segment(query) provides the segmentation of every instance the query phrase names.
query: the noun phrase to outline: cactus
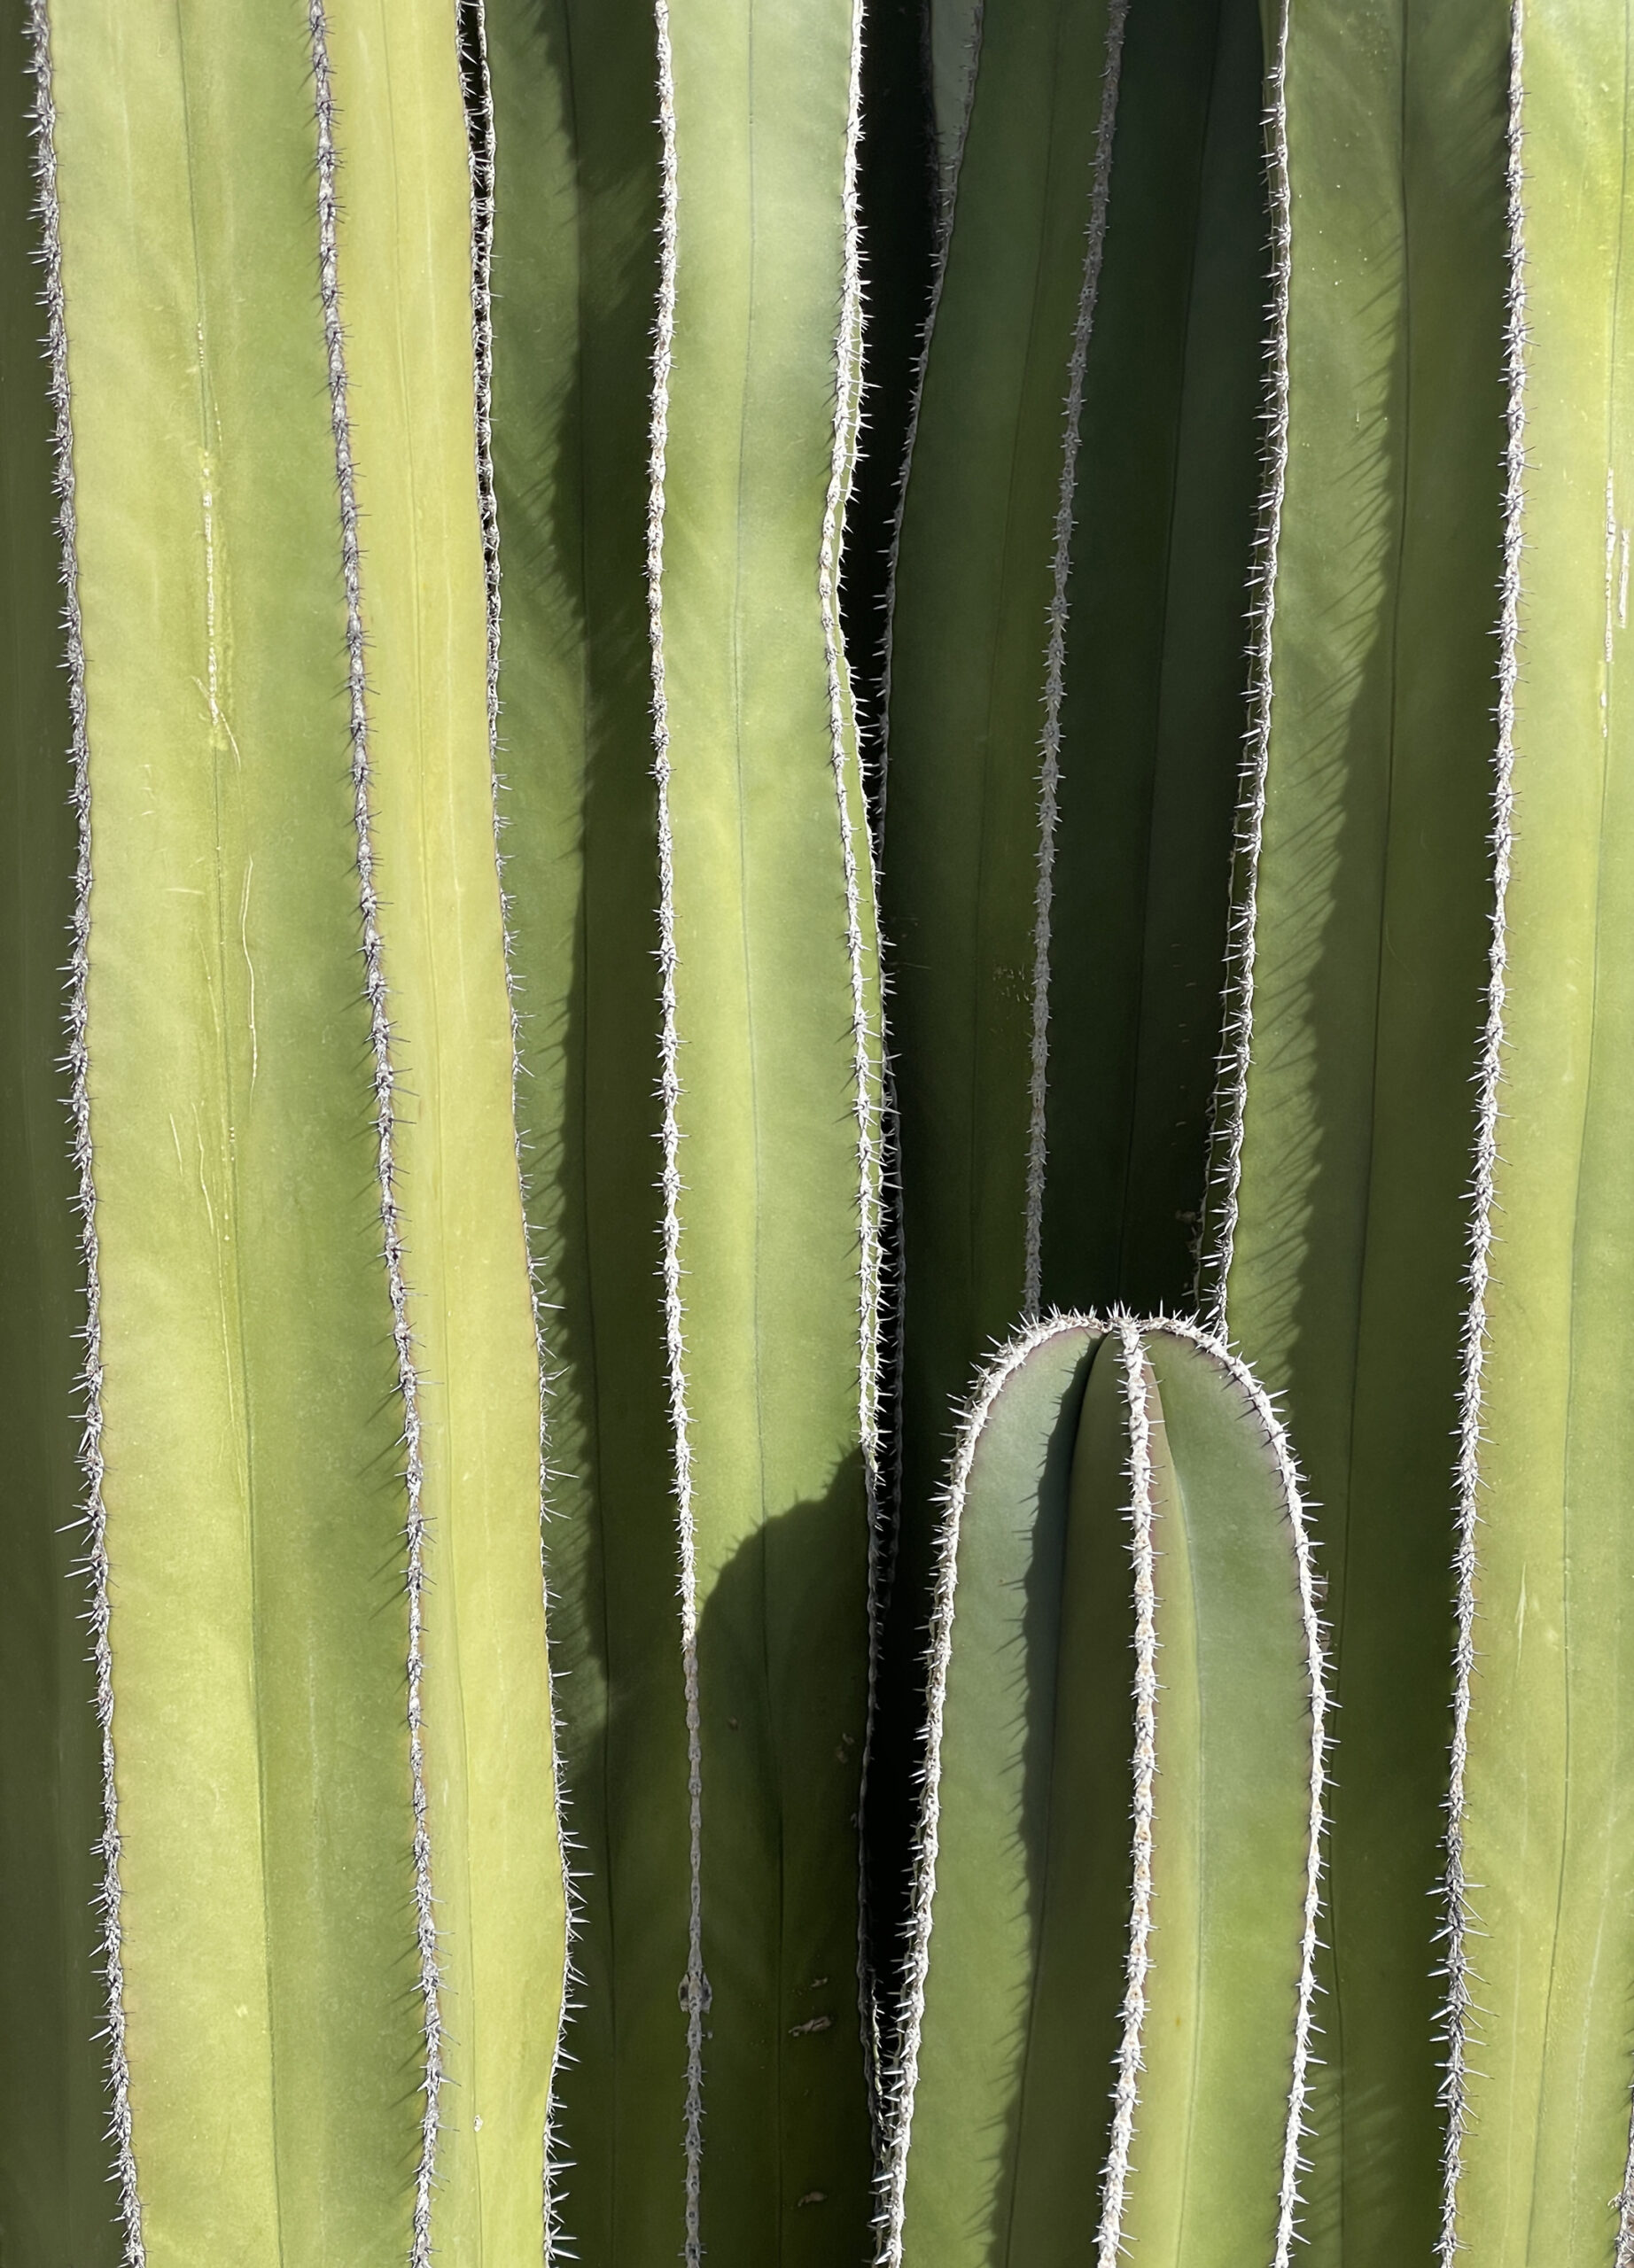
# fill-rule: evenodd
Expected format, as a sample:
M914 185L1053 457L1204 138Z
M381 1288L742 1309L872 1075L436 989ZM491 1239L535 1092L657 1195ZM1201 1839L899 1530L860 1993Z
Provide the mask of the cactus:
M580 1897L578 2009L564 2036L556 2212L587 2259L848 2259L865 2248L873 2165L859 1978L858 1811L869 1687L870 1512L879 1293L879 1012L871 853L836 598L837 558L856 436L860 308L855 214L860 21L848 0L744 12L647 8L489 4L495 128L495 477L504 586L499 681L533 1239L552 1330L550 1570Z
M12 750L27 793L19 855L43 875L19 949L36 971L61 965L60 907L71 905L70 1068L85 1280L84 1550L102 1748L102 1931L115 2196L76 2113L68 2163L20 2171L9 2137L4 2227L41 2262L104 2257L116 2205L128 2262L517 2260L537 2242L543 2126L563 1971L562 1913L540 1560L539 1370L512 1129L510 1021L493 836L486 703L487 607L477 492L466 133L453 22L432 4L172 10L34 3L28 11L67 641L77 874L37 729ZM21 1513L35 1537L69 1522L60 1403L45 1416ZM65 1691L62 1846L79 1848L88 1759ZM89 1953L71 1907L51 1990L85 1999ZM82 2031L66 2027L51 2083L83 2096ZM36 557L49 454L18 483ZM58 1229L47 1247L58 1309L72 1271Z
M1331 1808L1331 1937L1308 2228L1314 2263L1379 2264L1428 2255L1438 2221L1437 1898L1451 1721L1452 1456L1481 981L1490 894L1486 843L1499 565L1506 12L1482 4L1418 12L1386 1L1360 9L1313 4L1282 10L1270 54L1278 279L1263 580L1235 967L1234 1042L1227 1051L1210 1253L1216 1319L1282 1405L1310 1481L1330 1584L1342 1754Z
M1626 1162L1634 835L1628 798L1628 565L1634 476L1620 251L1631 215L1627 169L1629 27L1557 0L1516 7L1510 75L1508 452L1496 805L1498 895L1482 1072L1462 1449L1459 1672L1452 1788L1450 2121L1441 2253L1507 2268L1576 2267L1634 2258L1629 2096L1630 1758L1621 1727L1634 1664L1629 1643L1628 1270L1634 1255Z
M1243 0L1149 0L1128 10L1010 5L988 10L907 478L894 601L883 880L901 1122L904 1345L902 1534L888 1659L892 1703L881 1799L902 1813L929 1572L929 1518L953 1403L984 1348L1038 1305L1177 1304L1189 1293L1218 1025L1255 490L1263 218L1257 19Z
M1244 1368L1189 1326L1051 1318L1020 1333L987 1366L960 1429L938 1545L928 1746L897 2117L886 2186L882 2262L1051 2264L1094 2256L1107 2268L1128 2248L1172 2266L1290 2259L1310 2037L1324 1767L1324 1685L1312 1571L1290 1452L1267 1404ZM1098 2210L1088 2185L1102 2163Z

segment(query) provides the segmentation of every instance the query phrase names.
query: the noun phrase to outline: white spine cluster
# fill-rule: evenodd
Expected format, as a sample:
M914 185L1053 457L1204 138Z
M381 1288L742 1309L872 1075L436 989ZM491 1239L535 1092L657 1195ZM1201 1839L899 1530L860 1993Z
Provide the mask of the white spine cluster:
M1117 104L1129 0L1112 0L1109 9L1101 97L1093 155L1081 281L1070 356L1057 506L1053 533L1051 596L1047 610L1043 727L1041 736L1034 919L1028 1140L1024 1224L1023 1312L1036 1316L1040 1301L1042 1218L1047 1168L1051 926L1071 550L1084 387L1107 234Z
M377 1180L398 1388L402 1407L408 1623L407 1697L413 1827L411 1874L424 2037L424 2109L412 2223L411 2268L431 2268L437 2145L444 2073L441 1993L424 1744L424 1597L427 1573L420 1386L415 1355L395 1152L394 1069L373 835L359 522L338 276L336 109L324 0L307 0L316 118L320 297L323 317L338 499L347 658L348 716L365 993L370 1010Z
M702 1953L702 1766L697 1650L696 1573L681 1252L681 1093L673 843L669 789L671 773L663 610L663 576L669 395L675 327L678 251L678 170L673 60L667 0L655 0L660 151L659 281L654 346L646 558L658 837L662 1247L662 1284L679 1542L679 1582L689 1769L690 1874L688 1958L682 1992L689 2021L685 2127L685 2268L699 2268L702 2258L699 2211L703 2108L703 2023L709 1996Z
M92 819L83 634L80 607L73 424L58 200L52 53L46 0L30 0L27 27L35 94L33 114L37 216L40 221L59 536L71 729L72 796L78 827L74 905L66 1013L73 1153L86 1284L85 1359L81 1379L85 1406L80 1452L96 1705L101 1740L102 1810L99 1953L105 1985L111 2145L126 2268L144 2268L145 2253L132 2124L124 1991L120 1829L113 1730L114 1707L106 1511L104 1493L100 1264L89 1085L88 985L93 882Z
M1225 1020L1219 1079L1214 1099L1210 1148L1214 1227L1212 1250L1200 1254L1202 1306L1210 1328L1224 1339L1226 1289L1238 1219L1253 1020L1257 943L1257 887L1264 821L1273 703L1273 650L1277 577L1288 457L1289 423L1288 331L1292 265L1292 214L1287 122L1287 77L1290 30L1290 0L1282 1L1268 82L1267 137L1272 258L1264 484L1256 550L1249 726L1236 835Z
M1464 1868L1464 1819L1472 1682L1475 1660L1477 1546L1484 1368L1494 1223L1506 992L1506 906L1513 850L1515 698L1518 666L1526 463L1527 316L1525 219L1521 148L1523 120L1523 0L1512 0L1507 168L1508 288L1506 483L1492 833L1494 906L1490 944L1486 1023L1480 1055L1457 1475L1458 1526L1455 1560L1457 1634L1447 1843L1446 2061L1442 2094L1447 2114L1439 2260L1451 2268L1458 2250L1458 2189L1467 2116L1468 2058L1475 2017L1468 1937L1474 1926ZM1618 2268L1630 2259L1628 2185L1625 2180Z

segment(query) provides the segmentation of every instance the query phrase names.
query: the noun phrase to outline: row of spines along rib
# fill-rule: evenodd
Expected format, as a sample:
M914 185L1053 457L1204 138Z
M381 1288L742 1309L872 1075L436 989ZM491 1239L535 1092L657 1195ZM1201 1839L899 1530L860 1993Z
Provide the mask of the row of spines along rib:
M1325 1751L1325 1686L1315 1579L1292 1456L1263 1395L1242 1366L1190 1325L1051 1317L1012 1339L984 1371L961 1426L938 1541L927 1750L880 2257L890 2264L1115 2263L1132 2247L1175 2268L1293 2258L1310 2064Z
M9 1356L7 1546L30 1574L6 1589L4 1657L34 1697L4 1779L5 1843L35 1885L9 1913L2 2106L5 2236L35 2262L517 2260L538 2250L545 2113L563 1973L563 1915L540 1554L539 1370L510 1105L511 1045L489 774L485 570L477 497L466 126L453 19L432 4L186 11L42 0L12 11L35 84L7 66L6 604L16 671L5 755L20 872L6 983L29 1027L6 1115L8 1232L27 1256L5 1302L39 1337ZM78 1247L50 1110L52 1003L66 925ZM89 1299L81 1473L65 1375ZM107 1777L80 1664L88 1608ZM99 1841L100 1919L83 1920L88 1852Z
M860 1942L858 1818L868 1720L878 1311L881 1034L872 868L836 579L856 431L860 307L854 208L860 20L850 0L771 8L489 4L486 15L496 107L495 466L503 587L501 660L507 866L522 1021L530 1217L550 1336L552 1643L580 1907L556 2119L560 2227L587 2260L855 2259L868 2249L873 2156Z

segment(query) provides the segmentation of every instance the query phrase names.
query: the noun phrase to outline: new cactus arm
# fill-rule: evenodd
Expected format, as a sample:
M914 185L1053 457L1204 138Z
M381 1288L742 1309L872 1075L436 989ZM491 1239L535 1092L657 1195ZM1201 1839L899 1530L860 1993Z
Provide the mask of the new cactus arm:
M907 2089L894 2148L885 2256L890 2261L1055 2264L1094 2255L1105 2268L1131 2243L1167 2268L1289 2258L1310 2008L1324 1695L1311 1576L1292 1468L1263 1399L1242 1372L1196 1336L1119 1323L1105 1337L1096 1325L1047 1324L1009 1348L991 1369L956 1455L938 1590L932 1744L907 2019Z
M1498 819L1505 884L1495 946L1465 1439L1466 1710L1456 1856L1463 1912L1455 1953L1455 2132L1444 2251L1502 2268L1583 2268L1634 2257L1634 2209L1628 2201L1630 1931L1627 1888L1634 1821L1634 1592L1629 1529L1629 1282L1634 1244L1626 1165L1634 940L1634 750L1627 603L1634 448L1628 305L1630 28L1625 11L1550 4L1515 9L1513 169L1511 457Z
M317 253L311 62L304 7L240 12L89 4L51 8L49 45L72 434L84 835L82 1138L95 1196L101 1471L93 1545L105 1513L124 2026L113 2035L117 2109L131 2120L104 2212L128 2210L129 2253L159 2267L333 2254L387 2268L408 2250L422 2036L410 1903L401 1458L374 1160L345 703L346 625Z
M1228 1068L1220 1198L1229 1334L1285 1409L1320 1512L1346 1759L1333 1803L1330 1959L1309 2225L1314 2262L1366 2268L1427 2251L1437 2225L1436 1913L1451 1692L1451 1449L1482 964L1490 899L1486 844L1500 550L1505 13L1484 0L1426 11L1381 3L1362 8L1298 4L1269 26L1281 295L1275 336L1266 571L1245 837L1254 883L1240 936L1237 1052Z
M315 51L325 52L340 165L336 268L346 383L335 437L344 462L339 532L350 573L361 536L353 658L354 753L369 770L361 836L373 862L392 1094L389 1168L383 1127L380 1178L402 1240L391 1285L408 1419L410 1597L423 1618L408 1697L423 1714L415 1882L427 2021L426 2133L416 2205L416 2262L435 2251L476 2266L531 2257L541 2244L543 2136L562 1988L563 1878L557 1850L541 1560L539 1369L512 1117L512 1045L489 766L486 592L479 501L471 304L471 182L454 19L436 1L333 0L325 27L314 0Z
M517 1102L536 1265L548 1317L550 1627L579 1906L572 1954L577 1984L556 2087L553 2202L564 2232L587 2258L673 2262L684 2238L681 2132L686 2086L686 2017L676 1990L686 1970L689 1891L686 1725L676 1619L674 1511L658 1261L656 914L658 879L644 562L651 338L657 290L658 146L654 21L647 0L549 8L487 0L486 44L496 133L494 459L502 565L500 675L503 837L525 1071Z
M0 2225L40 2268L110 2268L120 2244L108 2185L103 1992L93 1969L102 1774L82 1575L75 1388L84 1307L64 1087L64 975L74 908L75 826L69 765L72 724L62 656L60 549L52 487L51 368L43 345L42 266L24 6L8 11L0 150L0 581L4 698L0 710L0 839L8 846L0 964L0 1442L5 1582L0 1588L0 1714L11 1730L0 1763Z

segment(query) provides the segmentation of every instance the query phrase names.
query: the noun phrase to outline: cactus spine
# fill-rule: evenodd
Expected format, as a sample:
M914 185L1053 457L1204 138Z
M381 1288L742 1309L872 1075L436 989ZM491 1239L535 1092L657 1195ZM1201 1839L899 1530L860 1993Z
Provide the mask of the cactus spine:
M1188 1326L1050 1319L1014 1340L986 1371L960 1433L939 1543L928 1753L899 2103L884 2218L884 2261L1051 2263L1082 2257L1091 2216L1085 2174L1102 2164L1095 2256L1107 2268L1132 2244L1164 2264L1290 2259L1309 2047L1323 1767L1324 1687L1314 1590L1296 1480L1280 1428L1243 1368Z
M1509 441L1495 818L1499 887L1483 1070L1462 1455L1459 1678L1453 1786L1451 2129L1442 2258L1461 2255L1497 2267L1622 2262L1634 2256L1629 2163L1630 1798L1627 1495L1628 1272L1634 1248L1625 1170L1634 835L1628 789L1627 563L1634 462L1620 276L1630 212L1627 178L1629 27L1573 4L1516 6L1511 50Z

